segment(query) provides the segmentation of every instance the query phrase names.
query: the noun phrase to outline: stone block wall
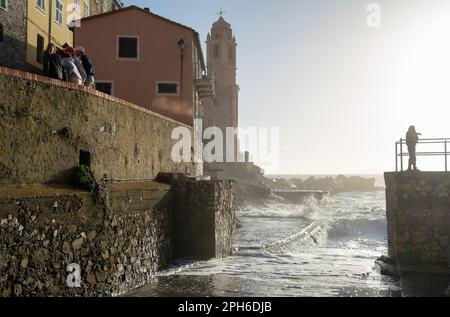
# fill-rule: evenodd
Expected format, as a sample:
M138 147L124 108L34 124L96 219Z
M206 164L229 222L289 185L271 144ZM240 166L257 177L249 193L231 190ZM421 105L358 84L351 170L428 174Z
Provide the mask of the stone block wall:
M0 9L0 23L3 28L3 41L0 41L0 66L9 67L24 70L34 70L26 62L27 40L26 42L27 28L27 21L26 17L27 7L27 0L14 0L12 1L8 1L8 9L6 10Z
M98 195L67 187L34 185L30 186L0 186L0 297L19 296L113 296L123 294L132 289L150 282L157 272L164 268L175 258L186 257L195 260L226 257L231 254L234 223L234 198L231 181L204 181L186 180L176 182L172 186L153 181L126 183L102 183ZM67 280L70 274L67 270L70 264L80 265L80 287L69 287Z
M171 158L171 150L176 141L171 139L172 129L185 125L117 98L99 92L93 89L40 76L0 67L0 174L0 184L26 184L65 183L69 181L73 167L78 166L82 160L82 153L89 154L91 168L97 181L103 178L128 179L152 179L162 172L178 172L190 174L196 170L193 163L175 163Z
M103 198L96 201L91 194L67 189L42 186L38 192L34 186L30 192L8 198L2 197L0 203L0 296L105 296L118 295L150 281L151 277L172 259L171 228L171 203L169 186L155 183L124 186L118 188L114 185L109 186L102 194ZM79 264L81 271L81 287L70 288L67 283L68 272L66 267L70 264ZM158 201L158 203L144 207L141 202ZM125 200L121 197L133 197Z
M407 172L403 173L385 173L389 248L389 257L396 260L398 264L433 265L448 267L449 263L450 212L450 173L440 172Z
M222 258L229 256L232 251L233 233L235 222L235 197L232 181L225 180L200 181L185 179L180 179L173 182L174 208L174 234L175 252L178 257L199 259Z

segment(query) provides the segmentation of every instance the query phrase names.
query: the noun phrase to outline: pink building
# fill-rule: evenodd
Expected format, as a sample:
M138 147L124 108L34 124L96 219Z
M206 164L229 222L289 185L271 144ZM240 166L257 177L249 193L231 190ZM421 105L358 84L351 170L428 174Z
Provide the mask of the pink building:
M96 70L96 77L97 89L192 126L194 118L202 116L202 99L213 95L213 88L212 81L205 78L206 69L198 33L191 28L154 14L148 8L144 9L134 6L130 6L119 10L85 18L81 20L81 27L74 29L74 40L75 46L83 46L92 59Z

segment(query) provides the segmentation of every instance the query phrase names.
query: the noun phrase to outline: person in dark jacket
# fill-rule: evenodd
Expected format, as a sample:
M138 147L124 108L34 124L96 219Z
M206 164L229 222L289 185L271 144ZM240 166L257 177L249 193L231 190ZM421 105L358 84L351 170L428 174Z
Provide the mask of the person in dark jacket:
M95 69L92 62L91 58L85 52L85 51L84 47L79 46L75 48L75 54L76 54L78 58L80 58L87 76L84 85L89 87L93 87L95 82L94 75L95 77Z
M49 43L43 55L43 75L51 78L55 79L64 80L63 69L62 60L60 56L56 52L56 48L53 43Z
M412 168L417 171L416 156L416 146L419 140L419 136L421 136L421 134L416 132L415 126L411 126L408 131L406 137L406 142L408 149L409 154L409 158L408 171L411 171Z

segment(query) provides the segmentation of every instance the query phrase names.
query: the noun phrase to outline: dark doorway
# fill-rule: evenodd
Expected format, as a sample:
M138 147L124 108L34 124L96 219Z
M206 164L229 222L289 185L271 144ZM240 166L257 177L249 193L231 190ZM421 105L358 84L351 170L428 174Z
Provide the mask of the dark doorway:
M90 169L91 165L91 156L90 152L85 151L81 150L80 149L79 163L80 167L82 165L88 166Z
M44 38L40 35L38 33L37 37L37 41L36 60L37 63L42 64L43 62L44 43Z

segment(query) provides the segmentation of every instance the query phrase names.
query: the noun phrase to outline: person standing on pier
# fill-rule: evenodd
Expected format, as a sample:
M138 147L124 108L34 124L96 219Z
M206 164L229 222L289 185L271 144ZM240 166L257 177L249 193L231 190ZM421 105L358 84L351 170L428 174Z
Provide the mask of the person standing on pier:
M416 161L416 146L419 140L419 136L421 136L421 133L417 133L415 127L416 126L411 126L408 131L406 137L406 142L408 149L409 154L409 158L408 171L412 171L412 167L415 171L418 171Z

